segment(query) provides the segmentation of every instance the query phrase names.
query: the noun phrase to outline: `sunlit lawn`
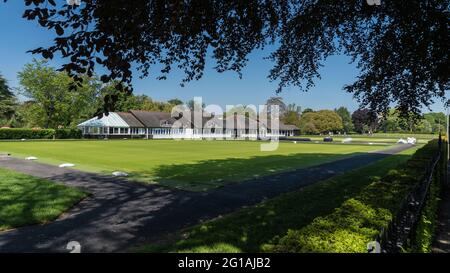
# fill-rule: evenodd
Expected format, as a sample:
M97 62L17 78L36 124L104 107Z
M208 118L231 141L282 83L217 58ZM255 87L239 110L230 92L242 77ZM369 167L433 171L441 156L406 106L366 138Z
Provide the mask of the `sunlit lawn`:
M86 193L74 188L67 187L63 185L11 171L0 168L0 231L16 227L34 224L46 223L56 218L86 196Z
M336 135L332 136L335 142L340 142L347 138L352 138L352 142L361 144L366 143L381 143L392 144L397 142L401 138L405 139L408 137L413 137L417 139L417 143L424 144L434 138L438 138L438 135L428 134L412 134L406 133L377 133L372 135L362 134L356 134L344 136L345 135ZM297 137L301 138L309 138L313 141L322 141L325 136L312 135L306 135Z
M387 146L369 145L316 144L312 143L280 143L277 151L263 152L260 149L261 142L251 141L184 141L162 140L101 140L99 141L52 141L0 142L0 152L9 152L16 157L37 156L40 162L53 164L74 163L78 169L109 174L114 171L124 171L130 173L136 179L150 183L156 183L188 190L202 190L217 187L229 182L234 182L282 171L307 167L336 160L348 156L387 148Z
M290 193L284 194L257 205L243 209L216 219L211 220L163 238L158 238L159 244L150 244L131 249L130 251L147 252L263 252L266 246L276 241L278 236L284 236L289 229L299 229L309 224L316 217L329 214L346 200L355 196L370 184L386 174L390 170L409 159L417 148L412 148L353 171L345 173Z

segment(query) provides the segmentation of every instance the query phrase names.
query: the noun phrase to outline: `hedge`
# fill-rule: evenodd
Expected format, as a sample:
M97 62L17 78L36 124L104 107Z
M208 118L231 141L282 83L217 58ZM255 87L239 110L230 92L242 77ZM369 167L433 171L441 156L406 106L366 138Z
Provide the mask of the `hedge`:
M57 129L55 132L55 138L58 139L81 139L82 137L82 131L78 129Z
M0 131L0 139L12 139L10 140L17 139L54 139L52 138L61 139L81 139L82 135L81 131L77 129L36 129L14 128L2 128Z
M429 163L438 148L437 140L433 140L419 150L405 163L393 170L389 171L387 175L369 185L357 196L346 201L331 214L315 218L309 225L297 230L289 230L287 234L271 245L267 247L266 251L278 252L367 252L367 243L374 240L382 228L387 226L401 206L402 202L409 192L420 182Z

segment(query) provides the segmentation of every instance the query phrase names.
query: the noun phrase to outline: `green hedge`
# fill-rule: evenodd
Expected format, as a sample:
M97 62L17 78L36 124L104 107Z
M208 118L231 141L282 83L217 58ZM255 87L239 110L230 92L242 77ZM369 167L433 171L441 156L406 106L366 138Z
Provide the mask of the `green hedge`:
M55 130L51 129L31 129L13 128L10 128L6 129L0 129L0 139L51 139L53 138L55 134Z
M374 240L382 228L387 226L400 207L404 199L416 184L420 182L429 163L433 156L437 151L437 141L433 140L416 152L408 162L391 171L385 176L366 187L359 195L346 201L331 214L314 219L312 223L298 230L289 230L286 235L272 245L268 246L267 251L277 252L366 252L367 243Z
M14 128L4 128L0 130L0 139L12 139L10 140L19 139L54 139L52 138L61 139L81 139L82 135L81 131L77 129L56 129L58 130L50 129L36 129Z
M81 139L82 137L82 131L78 129L57 129L55 132L55 138L58 139Z

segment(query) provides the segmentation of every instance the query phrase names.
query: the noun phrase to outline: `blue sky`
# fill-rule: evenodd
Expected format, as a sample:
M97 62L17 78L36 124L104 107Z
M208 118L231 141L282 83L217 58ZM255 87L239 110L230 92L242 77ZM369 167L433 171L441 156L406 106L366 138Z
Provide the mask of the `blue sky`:
M201 96L206 104L217 104L223 106L230 104L252 104L256 105L263 104L270 96L275 96L276 83L272 83L266 78L272 65L270 61L262 59L270 53L266 51L255 51L249 57L249 62L243 73L243 78L239 79L238 75L234 72L218 73L213 70L214 62L208 61L204 77L200 80L188 83L184 88L179 85L184 74L176 70L164 81L155 80L156 74L144 79L140 79L138 74L135 74L133 83L136 94L145 94L157 100L165 100L176 98L186 101L196 96ZM0 44L0 72L8 81L11 87L18 87L17 74L24 65L32 60L33 55L25 51L38 47L50 45L54 36L53 32L39 27L36 22L28 21L21 18L24 7L23 0L11 0L6 3L0 2L0 36L2 40ZM345 56L333 56L327 60L321 71L321 79L316 81L316 86L308 92L302 92L294 87L285 89L279 96L283 97L286 103L295 103L303 108L324 109L332 109L344 105L352 111L358 109L358 103L351 95L342 90L343 85L353 82L358 72L354 64L349 64L350 59ZM432 106L432 111L443 111L443 104L439 102ZM64 60L56 59L50 62L55 67L61 64Z

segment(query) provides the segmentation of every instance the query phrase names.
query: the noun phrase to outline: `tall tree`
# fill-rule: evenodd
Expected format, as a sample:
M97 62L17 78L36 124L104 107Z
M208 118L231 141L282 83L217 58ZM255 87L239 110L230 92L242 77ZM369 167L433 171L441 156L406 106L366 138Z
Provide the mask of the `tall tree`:
M446 121L446 116L445 114L441 112L436 113L430 112L432 113L428 113L424 114L424 119L428 121L430 124L432 128L432 132L434 133L445 132L445 127L447 120Z
M17 101L15 96L11 91L9 87L5 78L0 74L0 126L8 126L12 125L17 105Z
M14 96L14 95L11 91L7 83L7 81L0 73L0 100L2 100L10 98Z
M347 108L342 106L337 109L335 109L335 112L341 117L343 125L343 131L347 133L348 133L354 130L354 127L352 122L351 115L348 109Z
M300 124L300 120L302 112L301 111L301 107L296 105L295 103L288 104L286 112L282 118L282 120L285 124L289 124L299 126Z
M378 126L379 120L377 114L368 109L362 108L364 109L359 109L352 113L352 121L356 132L361 133L373 133L376 129Z
M305 108L302 113L302 115L306 114L307 113L313 112L315 111L311 108Z
M290 85L298 86L301 90L308 90L319 76L319 68L329 56L342 53L351 57L358 65L360 73L355 82L348 84L345 89L353 94L373 111L387 112L391 103L395 102L402 113L419 113L422 105L429 106L435 98L445 98L445 91L449 89L449 56L448 45L450 40L449 0L415 0L381 1L381 5L371 5L365 0L334 1L330 0L288 0L284 1L252 0L183 1L173 0L133 1L117 0L113 1L95 0L81 1L81 5L56 5L56 1L38 0L24 0L28 7L22 16L29 20L37 20L42 27L55 30L57 37L49 48L40 47L32 51L50 59L57 53L70 60L61 67L77 79L77 74L86 72L91 77L96 65L104 66L109 72L101 78L106 82L112 79L119 79L130 86L132 78L132 64L136 64L142 75L147 77L153 65L162 64L160 79L165 79L175 65L180 67L186 75L182 83L201 78L205 67L207 53L212 51L212 58L216 61L215 69L220 72L231 70L240 74L247 61L248 54L269 44L277 45L269 57L275 64L268 77L279 83L277 92Z
M331 110L321 110L314 112L310 112L303 115L300 120L300 128L301 132L306 134L313 133L321 133L336 132L342 130L343 127L342 120L339 115L335 112Z
M175 106L178 105L182 105L183 103L180 99L174 98L176 99L171 99L166 102L168 103Z
M29 98L31 103L26 109L33 111L34 115L26 115L30 117L37 117L36 121L27 121L40 127L51 128L64 127L76 125L73 123L92 116L95 111L95 105L99 98L100 84L95 78L91 78L80 75L78 77L84 77L83 84L80 85L77 92L70 92L69 87L73 80L66 73L57 71L48 65L47 61L37 60L32 60L34 61L26 65L18 74L22 94Z

